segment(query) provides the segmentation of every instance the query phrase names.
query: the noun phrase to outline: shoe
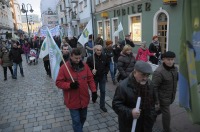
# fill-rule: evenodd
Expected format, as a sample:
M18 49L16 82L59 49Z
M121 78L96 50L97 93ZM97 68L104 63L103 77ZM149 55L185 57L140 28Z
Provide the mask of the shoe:
M21 76L24 77L23 73Z
M107 109L104 107L100 107L101 110L105 112L107 112Z
M6 79L8 78L4 78L4 81L8 80Z
M116 85L116 81L114 79L113 81L113 85Z
M12 79L17 79L17 78L13 76Z

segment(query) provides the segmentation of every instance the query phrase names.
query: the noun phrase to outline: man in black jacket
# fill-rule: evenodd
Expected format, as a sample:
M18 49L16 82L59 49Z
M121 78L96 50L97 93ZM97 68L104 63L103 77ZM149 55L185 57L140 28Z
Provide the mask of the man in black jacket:
M106 80L106 76L108 72L109 68L109 62L106 58L106 56L102 54L102 46L100 45L96 45L94 48L95 55L94 53L95 61L95 68L94 65L94 61L93 56L88 57L87 62L87 63L91 70L94 76L95 84L96 82L96 86L97 88L99 84L100 94L100 108L105 112L107 112L107 109L105 107L105 90Z
M129 76L129 77L120 82L120 83L115 92L114 98L113 99L112 106L114 110L117 114L118 116L119 128L120 132L131 132L132 125L133 119L137 119L137 123L136 127L135 132L152 132L152 130L155 119L156 114L155 113L155 104L154 93L150 80L148 80L149 75L152 73L152 69L150 65L146 62L141 61L137 61L135 65L134 70ZM140 111L136 110L136 106L137 98L141 97Z
M129 34L128 33L125 37L125 40L122 41L122 45L125 46L127 44L131 46L133 49L135 46L135 45L133 41L131 39Z
M13 79L17 79L17 67L19 64L21 76L24 77L24 74L22 64L22 59L21 54L23 54L23 52L21 48L21 44L20 46L19 42L15 42L13 45L13 47L10 52L9 56L13 59L13 66L14 68Z

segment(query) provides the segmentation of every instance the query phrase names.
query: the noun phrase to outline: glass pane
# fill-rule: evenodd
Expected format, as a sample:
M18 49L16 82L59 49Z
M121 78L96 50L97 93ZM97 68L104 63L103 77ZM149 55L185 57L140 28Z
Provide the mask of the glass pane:
M140 16L133 16L135 17L131 17L131 26L132 40L135 42L140 42L141 40L141 21Z
M110 35L110 22L109 21L105 21L105 39L107 40L111 40Z

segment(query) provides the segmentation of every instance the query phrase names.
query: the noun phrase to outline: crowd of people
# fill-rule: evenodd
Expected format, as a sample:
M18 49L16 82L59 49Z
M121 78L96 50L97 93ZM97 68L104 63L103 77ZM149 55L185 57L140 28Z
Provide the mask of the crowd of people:
M93 35L89 35L88 42L83 46L78 42L78 38L74 37L70 38L66 37L61 40L59 37L54 37L55 42L62 52L64 61L60 61L60 69L56 81L56 85L58 88L63 90L64 103L69 110L71 115L73 128L75 132L82 132L82 129L87 116L87 110L90 99L89 89L90 89L93 103L95 103L98 96L96 91L100 90L100 109L104 112L108 112L105 104L106 88L106 84L108 81L108 73L110 72L112 83L117 86L112 103L112 108L118 114L119 128L120 132L127 132L131 131L133 119L138 119L136 127L136 132L151 132L158 113L162 114L163 131L170 132L170 106L173 102L175 97L177 81L178 81L178 71L174 64L175 60L175 53L168 51L161 55L161 48L158 40L158 36L153 36L151 45L147 49L146 42L142 42L140 47L136 56L132 52L135 45L131 39L131 35L126 35L125 40L114 43L110 40L106 40L105 43L99 34L95 40ZM3 68L5 82L7 79L7 67L10 71L13 79L17 79L17 67L20 67L21 76L24 77L24 73L22 63L22 54L24 54L26 59L26 64L32 64L29 58L31 49L35 49L37 51L36 62L38 58L41 45L44 39L38 37L30 40L21 38L19 41L9 41L1 43L0 58L0 62ZM43 58L44 66L47 75L51 76L49 57L48 55ZM141 103L139 112L136 108L137 97L141 97ZM148 61L154 64L159 64L158 68L153 72L152 68ZM152 74L151 80L148 78Z

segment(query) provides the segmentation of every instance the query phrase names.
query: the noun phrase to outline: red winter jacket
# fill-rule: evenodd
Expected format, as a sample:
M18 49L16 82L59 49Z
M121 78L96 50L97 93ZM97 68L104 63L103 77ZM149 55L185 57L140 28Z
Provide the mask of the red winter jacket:
M75 71L72 67L70 62L68 60L67 63L66 63L72 76L74 80L79 82L79 84L80 84L78 89L72 89L70 88L70 84L72 81L68 72L64 64L60 68L56 81L56 86L64 91L64 101L66 105L69 109L75 109L84 108L88 106L90 99L88 87L89 87L92 92L96 92L96 88L92 73L91 72L87 64L81 62L82 68L80 71Z
M148 49L145 50L140 47L138 50L137 57L136 55L136 60L141 60L147 62L148 60L148 56L154 56L154 53L150 53Z

